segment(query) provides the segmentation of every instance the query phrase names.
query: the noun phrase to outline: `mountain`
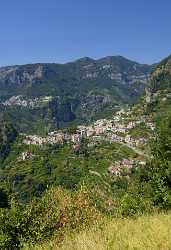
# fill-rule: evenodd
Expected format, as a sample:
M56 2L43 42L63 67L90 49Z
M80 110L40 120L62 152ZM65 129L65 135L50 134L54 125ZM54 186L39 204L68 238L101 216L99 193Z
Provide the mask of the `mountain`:
M5 115L6 119L11 119L17 126L21 132L38 133L45 133L51 130L68 126L73 123L81 123L90 121L97 118L105 117L109 115L121 105L128 104L136 102L143 92L146 85L149 74L151 70L151 66L137 63L120 56L111 56L96 60L85 57L70 63L62 64L37 64L16 66L12 66L0 68L0 105Z
M171 55L160 62L154 69L151 75L150 79L150 83L152 92L158 92L156 91L161 90L170 89L171 87Z
M153 69L149 79L149 82L146 89L146 94L147 112L151 113L156 117L157 115L157 117L166 113L170 110L171 100L171 55L163 60Z

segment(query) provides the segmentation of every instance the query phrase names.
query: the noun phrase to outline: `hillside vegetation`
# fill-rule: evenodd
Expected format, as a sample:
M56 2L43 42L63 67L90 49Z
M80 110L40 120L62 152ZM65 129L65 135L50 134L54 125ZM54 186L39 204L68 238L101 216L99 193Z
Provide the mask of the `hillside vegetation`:
M142 216L135 219L116 219L108 220L106 219L100 224L93 227L85 230L78 233L73 233L67 232L63 242L60 245L57 238L49 242L45 242L41 245L36 246L32 248L24 248L24 250L64 250L110 250L116 250L125 249L132 250L136 249L141 250L167 250L171 249L171 213L167 214L157 214L149 216Z
M12 125L0 119L0 164L1 164L3 160L7 157L10 152L12 143L14 142L17 136L17 132Z

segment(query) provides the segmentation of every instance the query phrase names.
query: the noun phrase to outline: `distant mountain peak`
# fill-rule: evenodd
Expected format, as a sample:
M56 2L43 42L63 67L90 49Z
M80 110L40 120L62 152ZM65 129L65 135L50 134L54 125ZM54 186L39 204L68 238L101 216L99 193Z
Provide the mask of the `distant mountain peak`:
M87 57L83 57L81 58L76 60L76 62L80 62L87 63L95 61L93 58Z
M99 59L98 61L99 61L103 62L102 61L106 62L119 63L117 62L123 63L127 62L130 63L139 64L139 63L134 61L122 56L118 55L114 56L107 56Z

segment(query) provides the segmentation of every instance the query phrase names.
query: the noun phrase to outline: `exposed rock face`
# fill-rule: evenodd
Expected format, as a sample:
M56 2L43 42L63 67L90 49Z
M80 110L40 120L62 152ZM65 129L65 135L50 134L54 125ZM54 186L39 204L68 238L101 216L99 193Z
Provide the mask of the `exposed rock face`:
M25 82L32 82L36 79L41 79L43 75L43 66L41 65L37 65L39 66L35 66L33 69L29 70L24 70L24 67L22 70L22 66L10 67L8 67L0 68L0 80L1 84L12 85L20 85Z
M145 90L146 90L146 103L149 104L158 101L160 102L162 100L163 102L170 98L171 94L171 56L169 56L169 57L160 62L152 71L152 72L149 78L149 82Z
M151 76L150 77L150 85L152 92L155 92L162 89L169 88L171 87L171 56L169 56L158 64L152 72Z
M49 107L52 113L52 116L53 118L56 122L57 127L59 127L60 122L69 122L73 121L76 117L73 111L74 111L72 105L74 105L74 103L70 102L61 103L59 99L55 98L54 100L49 103Z
M81 75L82 79L94 79L98 78L109 79L117 82L121 84L131 84L138 81L142 83L146 83L147 81L148 76L149 72L149 66L147 65L143 65L133 62L130 63L130 61L122 57L108 57L98 60L94 60L90 59L88 60L83 58L81 61L84 70Z
M146 88L145 90L146 98L146 102L147 104L151 103L152 98L152 94L149 88Z
M89 95L87 96L82 98L81 103L81 109L82 117L84 118L89 117L89 119L93 117L93 116L98 110L103 108L106 105L110 105L112 102L112 97L109 95L104 96L102 95Z
M64 82L68 80L72 82L73 80L79 84L80 84L82 80L95 80L93 79L102 80L109 80L122 84L131 84L135 82L146 83L151 67L152 66L138 64L138 63L130 61L122 57L106 57L106 58L95 60L89 58L85 58L78 60L74 62L61 65L57 64L38 64L18 66L0 68L0 87L8 88L8 85L14 85L12 86L21 85L26 85L28 88L37 83L44 82L53 82L53 85L59 81L64 81ZM12 94L11 92L8 94Z

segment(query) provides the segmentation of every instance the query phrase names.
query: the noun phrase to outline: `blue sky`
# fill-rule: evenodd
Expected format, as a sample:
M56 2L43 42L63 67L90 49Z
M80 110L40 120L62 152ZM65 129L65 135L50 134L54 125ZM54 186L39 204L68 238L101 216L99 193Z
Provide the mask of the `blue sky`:
M99 58L109 55L121 55L134 60L144 63L153 63L158 61L171 53L171 0L165 0L105 0L34 0L1 0L0 5L0 65L6 65L32 63L39 62L59 62L64 63L82 57L87 56L95 58Z

